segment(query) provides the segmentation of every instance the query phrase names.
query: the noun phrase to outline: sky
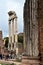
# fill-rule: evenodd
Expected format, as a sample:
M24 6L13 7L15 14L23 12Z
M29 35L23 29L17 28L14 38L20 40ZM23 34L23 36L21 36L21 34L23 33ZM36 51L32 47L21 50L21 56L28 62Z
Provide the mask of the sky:
M25 0L0 0L0 29L2 30L3 36L4 37L5 37L9 35L8 28L8 12L11 11L15 11L17 15L18 19L17 18L18 26L18 32L23 32L23 9Z

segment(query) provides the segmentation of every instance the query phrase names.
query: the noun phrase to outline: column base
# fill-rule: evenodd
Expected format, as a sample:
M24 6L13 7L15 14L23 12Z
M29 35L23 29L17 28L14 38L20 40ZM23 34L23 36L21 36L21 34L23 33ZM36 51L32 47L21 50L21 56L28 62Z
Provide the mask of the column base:
M11 43L8 43L8 51L11 51Z
M9 43L9 46L8 51L13 52L15 51L14 47L14 43Z
M22 65L40 65L39 57L32 57L26 56L22 56Z

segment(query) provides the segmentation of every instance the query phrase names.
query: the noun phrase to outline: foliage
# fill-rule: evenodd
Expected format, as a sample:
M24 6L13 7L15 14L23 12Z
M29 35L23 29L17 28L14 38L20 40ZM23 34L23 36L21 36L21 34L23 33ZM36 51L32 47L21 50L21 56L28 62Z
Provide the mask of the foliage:
M23 47L23 35L18 35L18 42L22 44Z
M19 35L18 33L18 41L20 44L21 42L23 46L23 35ZM4 38L5 42L5 47L7 48L8 47L9 39L10 38L6 37ZM15 35L14 37L14 42L15 40Z
M18 34L18 42L23 43L23 36L19 36Z
M9 38L7 37L3 39L5 39L5 47L8 48Z

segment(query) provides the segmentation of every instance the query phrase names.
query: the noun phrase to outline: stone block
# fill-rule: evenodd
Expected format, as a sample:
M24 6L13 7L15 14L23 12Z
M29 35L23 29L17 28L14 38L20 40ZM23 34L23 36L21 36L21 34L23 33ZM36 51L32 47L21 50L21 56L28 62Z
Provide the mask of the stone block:
M26 56L22 57L22 65L24 64L25 65L40 65L40 60L39 62L38 57L31 57Z

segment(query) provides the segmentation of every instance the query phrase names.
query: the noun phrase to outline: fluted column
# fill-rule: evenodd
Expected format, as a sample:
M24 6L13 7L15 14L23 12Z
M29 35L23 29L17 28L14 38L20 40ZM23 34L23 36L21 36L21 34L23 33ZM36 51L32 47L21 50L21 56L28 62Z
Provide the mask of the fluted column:
M32 0L30 0L30 50L29 48L30 52L30 56L32 56L32 7L31 9L32 5Z
M30 0L26 0L24 7L24 40L25 50L26 54L30 56L30 47L31 49L30 45L31 47L30 42Z
M9 19L9 25L8 23L9 27L9 42L8 49L10 49L11 43L11 21Z
M18 30L17 21L17 16L15 19L15 32L17 35Z
M15 43L16 47L15 45L16 49L16 55L18 55L18 42L17 44L18 40L18 36L17 35L18 31L17 26L17 18L15 18Z
M14 19L12 19L12 50L14 50Z
M15 18L15 42L19 41L17 39L17 32L18 34L17 25L17 18Z
M9 23L9 43L11 44L10 47L11 45L11 50L14 51L15 51L17 42L17 17L15 11L9 11L8 13L9 17L9 21L11 21L11 26ZM15 24L15 44L14 41L14 22ZM15 23L14 21L15 19Z
M12 43L14 43L14 18L12 21Z
M32 39L33 51L33 56L38 56L39 52L38 47L38 26L37 13L37 6L38 8L37 3L38 5L37 1L39 0L32 0Z

